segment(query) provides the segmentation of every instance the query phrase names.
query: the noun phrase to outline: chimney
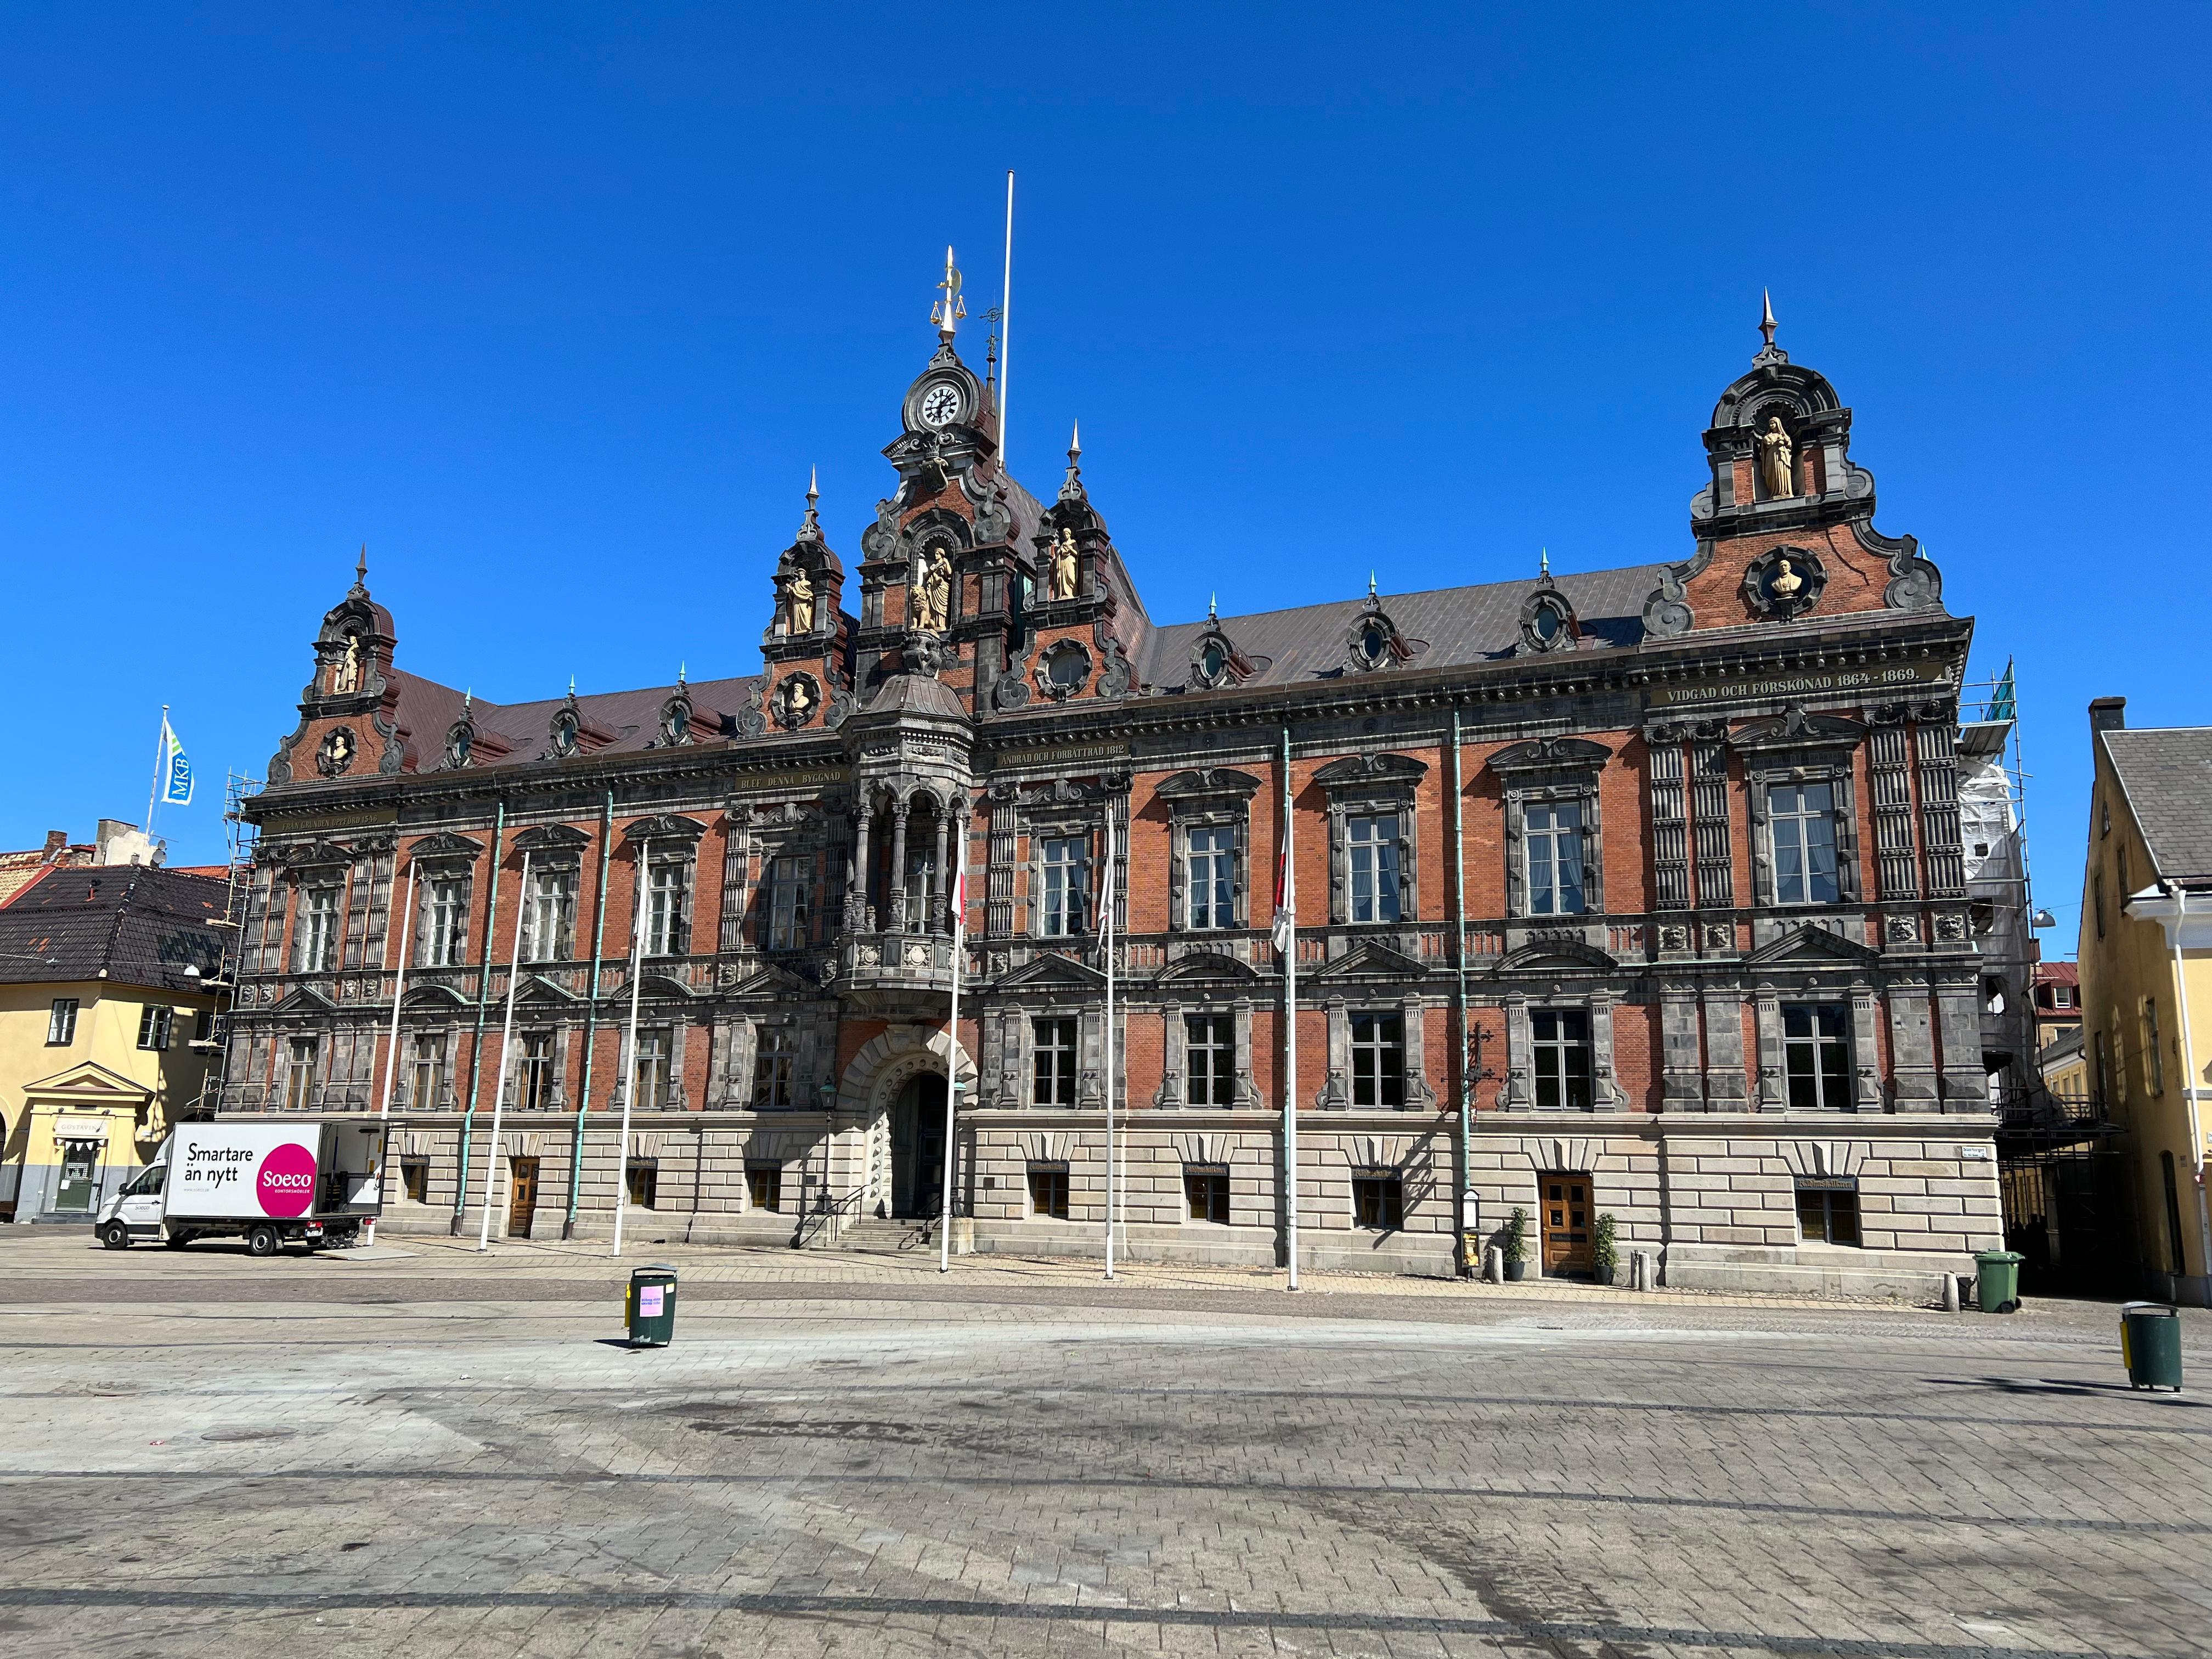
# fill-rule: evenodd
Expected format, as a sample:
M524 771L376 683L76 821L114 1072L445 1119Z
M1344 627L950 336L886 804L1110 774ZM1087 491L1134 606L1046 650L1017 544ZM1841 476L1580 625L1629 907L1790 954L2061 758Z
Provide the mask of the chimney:
M2093 700L2088 706L2089 722L2093 734L2105 732L2125 729L2124 710L2126 699L2119 696L2106 696Z
M68 836L66 830L55 830L47 831L42 856L49 862L68 848Z

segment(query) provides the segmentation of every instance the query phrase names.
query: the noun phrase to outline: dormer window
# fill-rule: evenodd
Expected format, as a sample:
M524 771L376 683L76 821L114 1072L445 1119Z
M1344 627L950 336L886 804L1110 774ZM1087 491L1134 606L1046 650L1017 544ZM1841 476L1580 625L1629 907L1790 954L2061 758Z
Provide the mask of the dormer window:
M1564 627L1564 621L1556 607L1547 605L1540 606L1533 620L1533 628L1540 640L1548 644L1557 637Z
M1210 682L1218 680L1225 670L1227 664L1226 652L1218 639L1208 642L1201 655L1200 665L1205 678Z
M1360 635L1358 649L1363 659L1371 665L1381 665L1389 648L1387 631L1378 624L1370 623Z

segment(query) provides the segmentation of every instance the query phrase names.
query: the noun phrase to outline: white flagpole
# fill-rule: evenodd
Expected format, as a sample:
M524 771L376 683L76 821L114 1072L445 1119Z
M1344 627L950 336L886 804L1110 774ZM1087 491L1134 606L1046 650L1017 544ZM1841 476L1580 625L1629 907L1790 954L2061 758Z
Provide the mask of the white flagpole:
M1117 1192L1115 1176L1114 1000L1115 978L1113 921L1113 864L1115 850L1113 810L1109 799L1105 813L1104 859L1099 887L1106 972L1104 1057L1106 1197L1105 1278L1111 1279L1115 1275L1114 1231Z
M947 1091L942 1175L943 1190L939 1221L940 1242L940 1273L949 1272L951 1225L954 1186L955 1134L960 1085L957 1069L960 1049L957 1028L960 976L964 949L965 881L967 830L964 823L955 819L956 872L951 888L954 908L951 950L951 1005L948 1023Z
M412 907L420 866L410 860L409 879L404 909L386 1069L380 1095L379 1116L388 1119L400 1031L401 1002L404 994Z
M1012 238L1013 222L1014 171L1008 169L1005 241L1005 264L1000 322L999 381L997 390L999 465L1002 479L1012 480L1008 460L1006 421L1011 293Z
M486 1194L480 1229L479 1253L488 1251L490 1221L497 1182L503 1105L510 1065L514 1009L519 980L520 945L530 900L528 880L532 854L526 851L518 896L518 910L514 933L489 1146L485 1158Z
M617 1158L616 1203L612 1255L620 1257L626 1204L628 1153L636 1074L636 1049L646 912L650 895L649 840L640 843L640 866L634 915L634 934L630 970L630 1006L623 1048L625 1060L617 1083L623 1099Z
M1284 1099L1285 1191L1288 1290L1299 1288L1297 1246L1297 956L1298 945L1296 919L1295 866L1290 735L1286 726L1283 740L1283 809L1284 907L1291 918L1285 951L1285 1083Z
M169 732L167 718L169 705L163 705L157 737L155 762L146 820L145 831L150 840L153 834L156 805L161 789L167 756L167 742Z

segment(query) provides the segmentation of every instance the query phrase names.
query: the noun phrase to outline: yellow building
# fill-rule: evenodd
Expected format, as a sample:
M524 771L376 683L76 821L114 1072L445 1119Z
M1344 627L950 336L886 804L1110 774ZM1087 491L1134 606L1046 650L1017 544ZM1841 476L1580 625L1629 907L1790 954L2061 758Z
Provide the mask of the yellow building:
M120 1182L149 1160L173 1120L197 1103L210 1066L217 992L206 988L220 970L226 884L219 878L146 866L54 865L13 895L0 913L0 1214L19 1222L85 1222Z
M2079 957L2086 1060L2091 1087L2119 1127L2133 1176L2137 1251L2155 1289L2173 1299L2212 1306L2212 1214L2205 1184L2207 1079L2212 1073L2212 728L2125 729L2124 698L2100 698L2090 705L2094 767Z

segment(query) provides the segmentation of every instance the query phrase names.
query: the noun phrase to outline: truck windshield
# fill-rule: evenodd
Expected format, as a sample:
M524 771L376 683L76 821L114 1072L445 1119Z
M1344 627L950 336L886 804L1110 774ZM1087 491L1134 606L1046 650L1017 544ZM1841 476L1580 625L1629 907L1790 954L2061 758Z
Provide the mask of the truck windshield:
M166 1176L167 1164L156 1164L139 1172L121 1189L125 1195L158 1194L162 1191Z

